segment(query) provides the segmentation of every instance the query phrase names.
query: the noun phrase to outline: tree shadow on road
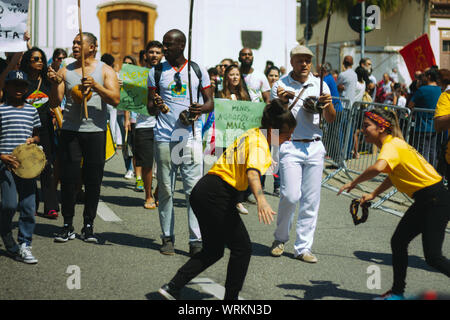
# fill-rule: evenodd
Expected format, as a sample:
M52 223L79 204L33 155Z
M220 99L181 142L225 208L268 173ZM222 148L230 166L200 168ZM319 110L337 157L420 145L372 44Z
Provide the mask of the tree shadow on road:
M142 207L144 203L144 197L143 192L140 196L140 197L118 196L111 196L101 195L101 200L107 204L112 204L124 207Z
M377 264L382 264L392 266L392 253L382 253L362 251L355 251L354 254L358 259L369 262ZM439 272L432 268L426 263L424 259L418 256L414 256L408 255L408 267L414 268L421 269L432 272Z
M372 300L379 295L365 293L361 292L356 292L344 289L339 288L340 285L332 282L333 281L317 281L311 280L311 286L307 285L299 284L282 284L277 286L287 290L300 290L304 291L304 297L302 298L299 296L292 294L288 294L284 296L300 300L319 300L325 298L325 297L349 299L354 300Z

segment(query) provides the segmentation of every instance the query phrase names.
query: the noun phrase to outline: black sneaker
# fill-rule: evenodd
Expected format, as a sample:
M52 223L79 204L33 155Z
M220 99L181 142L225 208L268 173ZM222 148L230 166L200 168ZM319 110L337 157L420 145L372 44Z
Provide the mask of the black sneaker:
M71 240L75 239L76 235L74 232L74 230L73 226L65 224L62 228L60 232L55 234L55 236L54 241L57 242L63 243L69 241L67 240Z
M98 243L98 239L94 236L93 231L93 226L89 224L87 224L82 228L80 237L83 241L91 243Z
M190 250L189 251L189 255L192 257L196 254L202 251L202 242L200 241L193 241L195 242L190 242L189 245Z
M168 255L174 255L175 253L173 241L171 237L166 237L162 238L162 245L160 249L161 254Z
M180 290L175 289L170 283L162 286L158 291L158 293L166 299L169 300L180 300Z

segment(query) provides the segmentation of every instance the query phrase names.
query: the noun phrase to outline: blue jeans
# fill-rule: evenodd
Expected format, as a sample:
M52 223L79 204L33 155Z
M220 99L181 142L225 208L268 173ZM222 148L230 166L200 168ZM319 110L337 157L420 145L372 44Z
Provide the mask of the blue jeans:
M30 246L32 241L32 237L35 226L35 217L36 205L35 200L36 184L35 179L23 179L17 176L10 171L6 169L5 165L1 162L0 167L0 179L1 201L0 224L0 235L4 236L12 231L12 221L17 208L20 213L18 224L18 240L19 244L25 243Z
M181 150L178 142L159 142L155 141L154 148L155 159L157 166L158 194L159 206L158 206L160 222L162 231L162 237L171 237L174 242L174 216L173 197L177 173L179 168L183 182L183 187L186 198L189 232L189 242L201 241L200 228L196 217L189 203L189 199L192 189L202 176L203 161L201 152L199 157L192 147L186 147ZM195 146L201 148L201 142Z

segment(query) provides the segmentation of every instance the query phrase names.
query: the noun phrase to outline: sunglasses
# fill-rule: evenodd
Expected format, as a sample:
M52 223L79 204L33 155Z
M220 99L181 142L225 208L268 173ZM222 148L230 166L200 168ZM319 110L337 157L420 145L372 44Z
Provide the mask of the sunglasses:
M174 78L176 91L179 92L183 89L182 88L181 76L179 72L177 72L176 74L175 72Z
M34 56L36 57L31 57L31 61L34 62L43 61L42 57L40 57Z
M58 57L54 60L61 61L65 59L65 57Z
M227 64L222 64L218 66L220 66L221 67L226 68L231 65Z

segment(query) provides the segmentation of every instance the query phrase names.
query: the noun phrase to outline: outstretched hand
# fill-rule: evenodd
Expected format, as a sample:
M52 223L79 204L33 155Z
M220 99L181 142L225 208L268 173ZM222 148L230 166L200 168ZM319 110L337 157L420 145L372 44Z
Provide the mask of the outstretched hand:
M274 221L274 217L273 216L277 214L272 210L272 209L265 199L259 202L258 203L258 215L259 221L260 223L269 224Z

